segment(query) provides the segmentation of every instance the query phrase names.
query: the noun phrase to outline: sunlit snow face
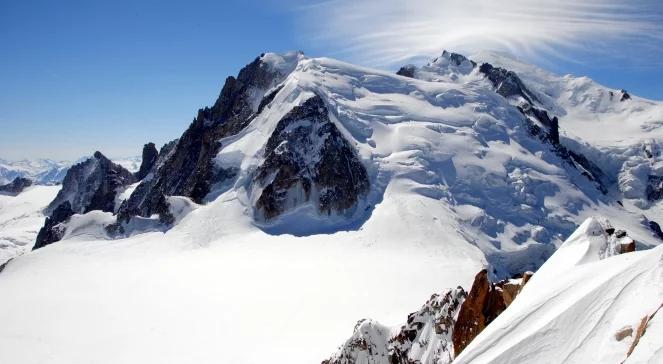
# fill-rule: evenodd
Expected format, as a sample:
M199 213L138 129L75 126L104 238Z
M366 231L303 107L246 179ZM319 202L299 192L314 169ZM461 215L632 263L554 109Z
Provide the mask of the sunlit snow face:
M497 1L491 0L385 0L381 1L361 0L331 0L302 7L302 22L305 29L304 36L316 41L328 41L336 44L352 57L358 54L362 61L379 66L401 63L415 56L429 56L437 54L443 49L470 52L487 49L501 50L524 56L545 54L560 57L556 49L578 47L590 40L596 50L602 46L611 49L614 57L614 43L622 41L637 42L648 48L663 38L663 27L660 16L661 4L654 0L638 0L627 2L615 0L590 0L582 1L560 0L540 0L536 1L520 0Z

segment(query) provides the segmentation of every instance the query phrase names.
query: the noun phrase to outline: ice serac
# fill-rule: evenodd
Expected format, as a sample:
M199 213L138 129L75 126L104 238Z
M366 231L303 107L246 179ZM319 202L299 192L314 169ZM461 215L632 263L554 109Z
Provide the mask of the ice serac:
M454 355L451 341L455 319L461 306L465 299L466 293L462 288L445 290L440 294L434 294L419 310L408 315L407 322L399 328L390 328L372 320L360 320L355 327L353 335L328 359L321 362L325 364L363 364L367 363L384 364L409 364L413 363L432 364L447 364L452 362Z
M96 210L107 212L113 212L115 208L115 201L117 193L123 188L135 182L135 176L130 172L121 166L112 162L97 150L92 157L71 167L64 178L62 188L54 199L45 210L45 214L48 216L43 227L38 234L34 250L59 240L62 236L63 230L59 224L65 221L74 214L82 214Z
M294 53L282 56L271 54L264 54L242 69L236 77L228 77L217 100L212 107L201 108L188 128L178 140L158 167L154 169L152 176L144 179L125 204L120 207L119 220L127 221L133 216L141 216L148 217L152 214L166 212L165 197L175 195L188 197L199 204L209 192L212 185L233 174L229 171L214 167L213 159L221 147L219 140L235 134L241 130L255 117L266 94L283 80L294 68L302 54Z
M135 174L136 180L141 180L145 178L157 160L159 153L154 143L151 142L144 145L142 153L142 159L141 164L139 170Z
M12 182L4 185L0 185L0 193L4 193L12 195L16 195L22 192L26 188L32 185L32 181L29 179L21 177L16 177Z
M256 181L261 189L260 195L255 203L259 218L268 220L311 200L317 211L323 214L342 213L356 206L360 198L368 192L369 182L367 171L357 156L353 148L329 118L327 108L320 97L314 96L295 108L279 121L265 148L263 164L258 169Z

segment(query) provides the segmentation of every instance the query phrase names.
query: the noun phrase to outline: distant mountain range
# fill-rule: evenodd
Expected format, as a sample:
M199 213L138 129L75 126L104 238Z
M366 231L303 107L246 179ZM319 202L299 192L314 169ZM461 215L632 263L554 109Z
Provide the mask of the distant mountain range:
M54 185L61 184L69 168L72 165L91 157L81 157L77 162L63 161L57 161L49 159L26 159L18 161L8 161L0 158L0 186L11 182L18 177L29 178L35 185ZM112 161L121 165L132 172L137 171L140 166L141 160L140 156L133 157L119 158Z

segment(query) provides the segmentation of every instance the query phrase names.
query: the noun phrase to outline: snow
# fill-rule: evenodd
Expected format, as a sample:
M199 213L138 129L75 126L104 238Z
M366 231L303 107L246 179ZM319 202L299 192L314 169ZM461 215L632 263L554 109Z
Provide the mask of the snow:
M70 164L64 161L55 161L47 159L41 159L14 161L7 161L0 159L0 186L9 183L17 177L23 177L28 178L36 184L51 185L60 183L63 179Z
M615 202L632 184L623 182L604 196L578 171L563 162L547 145L527 133L521 112L491 89L479 73L441 61L430 63L424 79L411 79L326 58L307 58L296 52L288 55L264 54L261 59L283 76L273 102L237 135L223 139L215 165L239 170L236 178L212 192L203 206L178 196L169 199L177 224L165 233L155 218L134 219L125 238L110 240L102 226L112 221L110 213L93 212L72 217L64 240L14 259L0 275L0 302L0 363L53 363L194 362L253 363L269 361L296 363L320 362L342 343L358 318L371 317L388 326L399 322L435 292L459 285L469 287L476 272L489 265L499 277L537 268L561 245L558 255L582 253L579 260L554 258L540 269L563 272L547 275L537 273L510 308L477 339L495 346L468 346L462 358L500 358L538 362L566 358L570 363L587 357L587 348L603 349L600 360L622 360L630 342L609 342L619 328L634 324L661 299L661 248L603 259L610 255L587 234L599 228L582 225L585 232L562 244L587 217L604 215L646 248L660 244L641 223L643 214L660 217L661 203L645 206L626 199L622 207ZM314 95L320 95L330 111L330 117L364 162L371 180L371 191L354 217L324 218L307 209L297 209L266 226L255 221L253 175L262 162L264 145L282 116ZM660 140L656 120L643 116L658 106L634 97L633 106L579 99L579 94L566 95L567 85L577 92L587 86L579 81L560 81L536 68L513 69L562 117L560 124L565 140L600 164L609 174L640 177L641 170L625 164L648 165L649 171L660 170L660 156L645 161L638 151L641 136ZM591 139L577 110L600 114L612 126L618 115L636 115L635 125ZM35 204L33 233L44 220ZM119 195L117 203L125 199L131 187ZM593 328L602 335L582 331L583 327ZM578 345L576 337L593 345ZM499 332L514 332L503 339ZM601 321L602 313L614 320ZM647 283L651 291L640 294Z
M59 190L59 186L32 186L16 196L0 195L0 265L17 256L30 251L35 241L38 231L43 225L45 217L42 211L55 196Z
M138 361L172 363L187 361L202 363L216 362L255 363L267 360L301 363L318 362L344 339L358 317L370 315L383 322L400 322L412 307L418 307L435 289L460 284L469 285L475 272L482 267L480 252L451 237L444 245L428 239L432 231L450 229L432 222L419 231L405 231L400 224L387 225L400 219L391 212L397 211L411 224L421 218L404 209L417 207L419 201L396 197L375 210L383 217L379 226L369 223L363 230L302 238L289 235L272 236L252 227L237 199L226 195L206 206L202 206L188 214L175 228L166 233L150 233L113 241L65 240L14 260L0 275L0 292L13 299L0 301L0 344L0 361L18 363L44 362L55 363L85 362L91 358L100 363L117 363ZM433 211L440 209L428 202Z
M497 362L520 363L620 363L626 359L626 355L634 339L633 334L618 342L614 334L627 326L636 331L642 318L655 312L663 300L663 246L644 251L605 257L602 252L609 242L600 222L595 219L588 219L534 275L514 302L473 341L453 363L493 363ZM637 356L628 359L634 362L655 362L663 347L657 328L661 319L655 319L643 337L644 346L636 345Z
M61 184L70 166L88 159L91 157L80 157L76 162L72 163L68 161L56 161L48 159L26 159L18 161L8 161L0 159L0 186L9 183L17 177L24 177L32 180L34 184L43 185L54 185ZM140 156L126 157L113 159L114 163L119 164L131 172L136 172L140 168L141 160Z

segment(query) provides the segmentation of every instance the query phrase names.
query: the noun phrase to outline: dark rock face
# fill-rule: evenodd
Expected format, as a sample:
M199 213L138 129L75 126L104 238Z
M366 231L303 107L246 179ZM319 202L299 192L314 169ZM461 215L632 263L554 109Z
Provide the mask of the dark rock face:
M312 199L319 212L328 215L334 212L341 213L355 206L361 196L368 192L369 186L368 175L364 166L355 153L353 148L329 119L327 108L320 97L316 96L308 100L302 105L291 110L277 125L275 130L268 140L264 154L265 160L258 170L255 180L263 189L256 203L256 209L264 219L268 220L277 216L289 209Z
M23 191L26 188L32 185L32 181L29 179L21 177L16 177L11 183L4 185L0 186L0 193L6 193L12 195L17 195Z
M142 216L147 217L153 214L161 214L168 208L164 205L166 196L176 195L188 197L199 204L209 192L211 185L228 176L228 171L217 170L211 161L220 149L219 139L235 134L244 128L255 116L260 106L265 107L263 95L286 76L272 69L258 57L253 62L242 69L237 77L228 77L218 98L212 107L201 109L189 127L168 153L160 152L159 159L164 154L164 159L153 168L154 177L142 181L126 203L120 208L118 220L127 221L133 216ZM273 99L275 93L268 95Z
M663 199L663 176L649 175L648 180L646 191L646 196L649 201L655 201Z
M155 144L150 142L150 143L144 145L142 153L142 160L141 165L138 172L134 173L137 180L141 180L145 178L155 163L158 157L159 152L156 148Z
M405 77L414 78L416 69L414 65L407 65L402 67L397 71L397 75L403 76Z
M53 211L65 201L69 202L74 213L84 213L95 210L114 212L115 196L119 188L128 186L136 181L132 173L121 166L112 162L100 152L95 152L93 157L70 168L65 177L62 188L56 197L46 209L47 213Z
M631 97L629 93L625 90L621 90L622 95L620 99L620 102L623 102L631 99Z
M490 63L485 63L480 66L479 71L485 75L491 82L499 94L506 98L517 96L521 97L531 104L538 100L524 85L523 83L516 73L499 67L493 67Z
M461 66L463 63L467 62L471 63L473 67L476 67L476 62L470 60L464 56L460 54L451 52L449 52L445 50L442 56L447 58L451 61L457 66Z
M64 231L59 225L75 213L85 213L95 210L100 210L106 212L114 212L116 195L120 189L134 183L136 180L133 174L121 166L113 163L100 152L95 152L93 157L70 168L65 177L62 188L56 197L45 210L48 217L43 228L39 232L34 249L41 247L60 240Z
M662 240L663 240L663 231L658 223L652 220L647 220L647 223L650 229L656 237L657 237Z
M74 214L69 201L65 201L56 208L51 214L51 216L46 218L44 226L40 230L36 239L36 242L33 248L35 250L60 240L64 234L65 228L60 224L65 222Z

